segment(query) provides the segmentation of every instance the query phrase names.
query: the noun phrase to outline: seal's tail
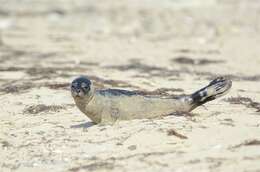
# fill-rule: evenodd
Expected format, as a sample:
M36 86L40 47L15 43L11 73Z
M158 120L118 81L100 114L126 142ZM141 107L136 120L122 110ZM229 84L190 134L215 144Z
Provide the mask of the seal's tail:
M230 89L232 85L232 81L223 77L218 77L212 81L205 87L197 91L190 96L192 105L192 109L193 109L205 103L213 100L226 94Z

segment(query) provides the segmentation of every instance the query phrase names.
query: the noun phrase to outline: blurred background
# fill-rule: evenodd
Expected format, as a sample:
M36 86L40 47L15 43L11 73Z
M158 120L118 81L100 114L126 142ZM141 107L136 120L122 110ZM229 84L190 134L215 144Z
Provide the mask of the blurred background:
M34 64L34 59L36 64L47 63L49 57L56 61L61 61L66 58L78 63L81 61L105 63L125 63L127 58L141 59L148 58L152 65L159 59L166 65L169 64L167 58L174 58L188 51L192 54L190 46L198 49L207 46L208 51L215 57L222 53L233 59L238 59L241 54L252 45L258 43L259 21L259 1L255 0L228 0L224 1L220 0L165 0L161 1L155 0L145 0L141 1L133 0L113 1L79 0L75 1L69 0L57 0L53 1L43 0L1 0L0 13L0 21L1 45L11 47L21 53L12 56L19 64L19 59L23 59L23 53L38 54L39 58L34 55L27 56L24 60L28 59L28 64ZM252 68L243 65L243 68L235 69L242 71L252 73ZM229 53L229 47L231 44L242 51ZM220 73L223 71L217 68L212 70ZM192 58L205 55L202 53Z
M49 69L55 73L49 71L50 75L59 72L71 78L76 74L91 74L95 75L95 71L100 70L104 78L109 69L102 70L104 66L128 64L130 58L133 69L141 61L148 65L155 66L160 61L160 67L170 68L174 70L179 70L179 75L185 75L189 69L188 75L193 74L198 77L208 72L225 75L234 75L243 73L250 78L257 67L259 61L257 45L259 41L259 0L224 0L209 0L205 1L199 0L145 0L141 1L133 0L113 1L79 0L75 1L69 0L58 0L54 1L42 0L0 0L0 14L1 66L5 68L16 67L24 70L31 75L44 70L47 74ZM217 63L226 61L225 68L218 65L213 65L209 68L196 68L197 65L210 59ZM252 65L241 65L249 59L253 59ZM62 70L58 64L65 66L72 70ZM115 70L108 77L116 79ZM236 60L240 64L234 65L232 60ZM234 79L240 79L235 76Z

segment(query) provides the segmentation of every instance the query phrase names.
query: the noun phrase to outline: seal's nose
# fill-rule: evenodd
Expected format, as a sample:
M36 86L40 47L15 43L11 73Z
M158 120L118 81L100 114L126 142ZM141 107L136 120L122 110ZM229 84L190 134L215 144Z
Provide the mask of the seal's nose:
M79 88L74 88L73 91L73 92L78 95L83 91Z

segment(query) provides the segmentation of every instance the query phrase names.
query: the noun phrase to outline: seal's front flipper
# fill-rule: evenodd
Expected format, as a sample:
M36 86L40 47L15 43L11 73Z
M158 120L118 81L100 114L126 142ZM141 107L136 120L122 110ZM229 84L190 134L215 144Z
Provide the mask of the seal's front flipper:
M113 106L112 107L106 108L104 108L101 116L102 118L100 123L104 125L111 125L115 124L119 117L119 110Z
M209 85L197 91L190 96L192 104L192 109L193 109L209 101L211 101L226 94L230 89L232 85L232 81L223 77L218 77L209 83Z

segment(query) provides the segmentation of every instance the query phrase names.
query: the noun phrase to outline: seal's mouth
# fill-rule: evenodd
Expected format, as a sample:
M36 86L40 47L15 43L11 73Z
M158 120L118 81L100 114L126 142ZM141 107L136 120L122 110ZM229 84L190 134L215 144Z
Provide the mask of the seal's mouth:
M72 96L76 98L81 98L85 96L85 93L81 90L80 89L74 90L72 88L71 92Z
M73 97L78 98L82 97L79 95L73 95Z

